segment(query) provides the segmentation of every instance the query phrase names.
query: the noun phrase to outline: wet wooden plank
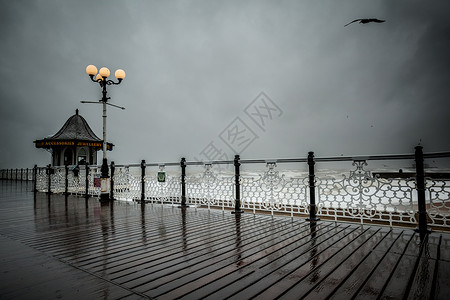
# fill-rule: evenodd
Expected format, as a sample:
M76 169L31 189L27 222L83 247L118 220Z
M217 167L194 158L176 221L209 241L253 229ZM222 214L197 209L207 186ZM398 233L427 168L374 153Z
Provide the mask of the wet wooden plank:
M162 236L157 232L157 228L146 228L144 233L140 229L138 233L131 234L127 237L123 237L119 240L114 241L114 246L110 246L105 253L102 245L94 251L75 256L75 260L82 266L94 266L100 264L104 256L108 256L108 261L110 262L122 260L128 257L133 257L136 253L154 251L170 251L183 248L194 243L205 234L202 230L196 230L196 225L200 228L206 226L206 222L201 224L193 224L192 228L188 228L191 224L186 225L185 229L177 227L169 232ZM219 222L211 222L217 226L229 227L233 223ZM232 230L226 230L219 234L224 237L233 234ZM66 255L69 259L74 258L73 255ZM145 236L145 242L142 241Z
M43 299L66 298L97 298L95 294L102 294L106 292L112 295L111 299L130 295L132 292L119 286L101 279L83 271L72 267L61 262L34 249L30 248L19 242L15 241L0 235L0 292L1 298L8 299L22 299L26 298Z
M400 261L403 256L411 256L412 258L417 260L420 252L420 240L417 244L417 235L413 235L411 239L407 242L403 241L403 243L396 243L395 246L404 246L403 252L400 247L393 247L387 254L379 264L369 278L365 284L360 290L356 297L360 299L376 299L380 293L382 293L385 287ZM408 286L409 277L400 277L399 280L395 284L399 289Z
M409 241L408 239L405 240L403 236L403 230L391 230L386 236L376 247L376 248L367 255L364 259L342 283L335 289L329 299L349 299L355 296L355 295L361 288L366 281L368 281L368 277L372 274L383 259L390 251L395 254L397 250L403 247L403 250ZM411 238L410 234L409 238Z
M305 299L324 299L332 295L334 291L348 279L356 268L368 257L373 249L382 242L391 231L390 229L385 227L380 229L371 236L358 248L352 252L340 263L336 263L334 271L333 270L307 294L305 295Z
M326 251L330 252L329 257L320 255L312 259L313 264L305 265L299 268L285 278L281 278L278 282L267 289L262 291L258 294L258 298L267 299L273 298L288 299L294 298L298 295L306 295L335 269L352 253L361 246L376 233L380 229L372 228L359 228L348 236L347 240L342 240Z
M181 247L178 244L173 247L149 248L141 253L136 253L133 255L107 265L110 274L114 276L120 276L120 273L129 272L127 273L133 272L132 266L124 266L124 262L130 261L140 269L153 266L167 262L169 262L173 265L188 260L195 259L208 254L216 250L229 244L234 248L235 233L232 228L230 231L224 230L213 236L208 234L201 236L197 236ZM259 228L243 227L244 230L248 231L247 234L259 236L263 231Z
M236 237L231 238L233 239L225 240L213 245L203 244L206 250L199 254L197 250L190 254L179 258L179 260L171 261L165 265L161 265L161 260L165 261L168 254L164 253L156 260L140 264L136 264L132 270L128 269L123 272L114 274L112 279L120 281L132 281L138 276L145 276L153 272L151 270L159 270L161 266L167 268L163 271L173 270L177 270L177 264L185 264L186 267L192 264L197 264L202 263L202 265L207 265L210 259L212 263L215 256L218 261L220 256L225 257L232 255L232 251L236 246ZM243 233L244 237L248 236L248 242L264 238L268 233L269 235L271 231L266 228L257 226L254 230L250 230L246 233ZM140 277L135 281L135 285L146 279ZM178 253L174 253L169 256L178 255ZM211 253L215 253L215 255L211 255ZM131 273L131 277L127 275Z
M220 269L206 276L201 277L175 289L171 290L165 294L160 296L162 299L174 297L172 298L184 297L187 299L196 299L203 298L217 292L221 289L233 286L236 282L243 281L248 281L247 276L262 268L282 256L287 255L299 247L299 244L308 244L310 233L310 225L305 225L300 228L297 234L292 235L290 238L278 243L279 251L275 247L271 247L263 252L256 253L246 258L241 258L237 264L231 264ZM327 224L323 223L316 226L316 232L324 232L332 225L329 223Z
M419 235L415 234L411 242L410 246L400 260L395 270L387 283L385 288L381 297L395 299L401 298L408 294L415 295L414 298L426 299L430 297L434 278L434 271L439 245L439 235L433 233L431 237L427 236L423 247L421 247L421 240ZM408 282L412 280L414 282Z
M331 246L348 240L350 235L357 229L356 225L344 225L335 227L330 230L323 233L317 231L315 237L310 235L307 240L298 244L298 247L287 255L279 256L271 260L267 264L245 278L244 280L237 282L232 286L208 296L208 299L231 297L237 299L248 298L258 294L261 290L274 283L280 278L285 277L298 268L303 265L312 265L316 263L314 257L322 254L322 259L325 259L333 251L327 251Z
M435 299L448 299L450 294L450 261L445 261L441 260L438 264L437 271L437 276L436 280L437 280L436 286L434 292Z
M175 284L182 285L193 280L206 276L219 269L229 265L239 265L241 261L249 258L256 259L251 255L260 255L264 256L265 252L270 252L280 250L283 245L282 241L289 239L293 233L297 231L296 227L286 226L283 232L281 230L275 235L273 231L269 231L265 234L250 237L243 239L238 237L234 240L234 244L224 249L220 249L220 251L209 254L202 258L201 261L191 260L180 266L167 266L167 269L159 270L151 276L138 281L135 281L131 284L142 283L132 288L139 291L144 292L150 295L159 295L168 290L173 289Z

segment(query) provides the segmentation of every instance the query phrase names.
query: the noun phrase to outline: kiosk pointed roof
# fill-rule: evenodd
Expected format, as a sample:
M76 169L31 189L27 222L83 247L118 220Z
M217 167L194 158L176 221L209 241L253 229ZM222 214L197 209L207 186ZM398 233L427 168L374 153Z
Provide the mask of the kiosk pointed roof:
M97 137L86 121L79 113L78 109L76 109L76 114L70 117L59 131L54 135L50 137L46 138L46 140L72 140L93 141L103 141L98 137Z

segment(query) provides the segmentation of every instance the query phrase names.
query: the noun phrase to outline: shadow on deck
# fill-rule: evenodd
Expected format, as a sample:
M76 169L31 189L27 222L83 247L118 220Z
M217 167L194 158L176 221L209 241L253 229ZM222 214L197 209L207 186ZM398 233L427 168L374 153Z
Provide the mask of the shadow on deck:
M116 201L113 205L101 206L96 198L86 199L72 196L37 194L33 197L31 184L2 181L0 185L0 241L1 247L0 298L41 298L134 299L145 298L172 299L176 298L195 299L207 298L212 299L272 299L379 298L447 298L450 293L450 233L435 232L421 237L411 229L321 221L311 224L303 219L251 214L233 215L228 212L193 208L181 209L173 206L147 205Z

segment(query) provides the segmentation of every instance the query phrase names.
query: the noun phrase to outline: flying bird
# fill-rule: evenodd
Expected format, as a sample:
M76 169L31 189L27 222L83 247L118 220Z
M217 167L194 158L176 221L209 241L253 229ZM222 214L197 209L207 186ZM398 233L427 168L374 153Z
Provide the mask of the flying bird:
M349 23L345 25L344 26L344 27L355 22L358 22L359 20L359 23L366 24L371 22L380 23L385 22L385 20L380 20L375 18L371 18L369 19L356 19Z

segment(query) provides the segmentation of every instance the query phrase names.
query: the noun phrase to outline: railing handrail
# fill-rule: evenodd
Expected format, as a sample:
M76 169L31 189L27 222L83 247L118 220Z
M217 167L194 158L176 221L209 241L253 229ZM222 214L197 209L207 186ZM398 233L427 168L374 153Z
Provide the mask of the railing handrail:
M321 157L315 156L314 158L315 162L327 162L350 161L386 160L391 160L414 159L414 153L408 153L406 154L391 154L369 155L343 156L325 156ZM309 159L305 157L303 158L289 158L267 159L241 159L240 164L252 164L272 162L281 163L306 163ZM216 165L221 164L233 164L234 160L214 160L212 161L186 161L185 165L189 165L193 166L198 165L212 164ZM442 152L436 152L424 153L423 157L427 159L434 158L450 158L450 151L446 151ZM167 166L179 166L181 162L161 162L157 163L146 163L145 167L157 167L162 165ZM115 167L140 167L141 163L135 163L133 164L116 164ZM88 165L89 168L98 168L102 165ZM63 168L66 166L52 166L53 169L59 167ZM17 169L2 169L2 171L9 170L15 170ZM47 166L37 167L40 168L47 168Z
M345 156L332 156L316 157L313 159L317 162L346 161L380 160L391 160L412 159L416 158L414 153L409 153L407 154L391 154L369 155ZM268 163L272 161L278 163L306 163L309 159L306 157L302 158L294 158L262 159L240 159L240 164ZM213 161L188 161L184 164L189 165L220 164L233 164L234 160L225 160L221 161L215 160ZM445 152L436 152L424 153L424 158L441 158L450 157L450 150ZM179 162L167 162L163 163L146 163L146 167L156 167L161 165L170 166L179 166ZM122 167L126 166L133 167L139 167L141 164L130 164L126 165L114 165L117 167Z

